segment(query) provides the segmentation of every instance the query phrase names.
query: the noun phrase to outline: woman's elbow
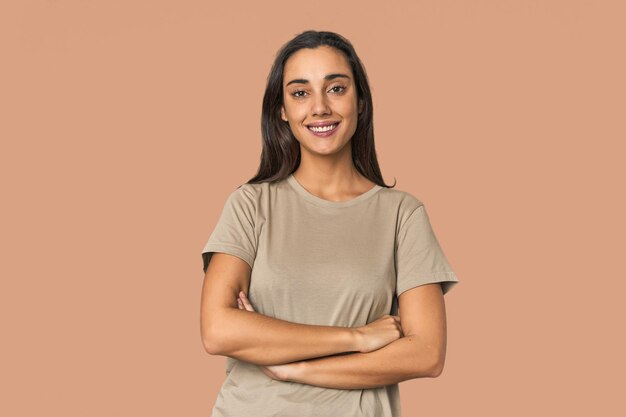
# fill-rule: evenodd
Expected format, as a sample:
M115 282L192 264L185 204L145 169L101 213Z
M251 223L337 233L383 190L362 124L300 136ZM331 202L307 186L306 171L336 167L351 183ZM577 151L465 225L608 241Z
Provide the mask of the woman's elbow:
M415 377L418 378L435 378L441 375L443 370L445 361L445 357L434 353L429 355L422 355L422 359L420 362L420 369L416 370Z
M209 323L209 320L202 320L201 325L201 338L203 346L206 352L211 355L222 355L221 350L219 342L220 340L219 333L216 328L215 324Z
M435 355L435 356L431 362L431 365L428 374L429 377L434 378L439 377L443 371L445 363L445 354L441 354L443 355Z
M215 342L215 338L209 337L204 335L203 334L202 339L203 346L206 352L211 355L219 355L219 348Z
M435 378L440 376L443 370L444 366L444 362L443 361L439 361L435 363L435 364L431 369L429 375L431 378Z

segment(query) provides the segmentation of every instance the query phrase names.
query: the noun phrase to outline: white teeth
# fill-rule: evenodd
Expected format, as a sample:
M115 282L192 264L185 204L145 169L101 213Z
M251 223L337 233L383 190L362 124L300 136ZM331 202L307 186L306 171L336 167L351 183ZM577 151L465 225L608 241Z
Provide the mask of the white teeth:
M324 132L329 131L333 129L338 125L336 124L332 124L334 125L331 125L323 127L314 127L310 126L309 129L315 132Z

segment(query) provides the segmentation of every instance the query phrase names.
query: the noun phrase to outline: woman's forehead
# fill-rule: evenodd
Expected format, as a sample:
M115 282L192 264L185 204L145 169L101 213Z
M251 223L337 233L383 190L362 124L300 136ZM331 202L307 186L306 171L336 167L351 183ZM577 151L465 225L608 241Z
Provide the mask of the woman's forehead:
M332 48L326 47L319 47L315 49L304 48L295 53L287 60L284 70L284 76L285 84L289 83L294 80L323 81L336 78L335 74L342 74L351 78L352 76L350 67L344 55Z

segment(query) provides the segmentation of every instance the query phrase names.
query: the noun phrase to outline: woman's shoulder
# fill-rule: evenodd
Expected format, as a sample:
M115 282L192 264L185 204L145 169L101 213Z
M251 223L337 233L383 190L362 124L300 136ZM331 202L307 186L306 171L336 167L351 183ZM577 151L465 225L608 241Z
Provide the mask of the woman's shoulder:
M245 195L251 196L260 194L262 191L263 183L244 183L237 186L233 192L234 194Z
M421 199L411 192L395 188L390 188L384 187L380 190L380 194L387 200L390 201L392 205L396 207L400 213L405 212L411 212L420 207L424 205Z
M244 183L239 185L234 191L234 193L251 197L258 197L268 192L269 189L275 187L276 182L266 182L252 183Z
M230 194L229 199L240 202L247 202L247 203L255 206L265 201L262 197L270 192L270 188L275 187L275 183L267 182L261 182L257 183L243 183L237 186Z

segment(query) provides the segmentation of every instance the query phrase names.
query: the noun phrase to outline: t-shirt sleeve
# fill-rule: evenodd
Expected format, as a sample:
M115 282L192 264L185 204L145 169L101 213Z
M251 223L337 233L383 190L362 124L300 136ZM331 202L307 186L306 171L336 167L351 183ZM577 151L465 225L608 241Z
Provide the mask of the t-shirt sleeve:
M430 223L429 217L423 203L410 214L399 228L396 249L396 292L398 296L405 291L421 285L438 282L441 284L443 294L449 292L459 281L455 273L452 269L435 235Z
M230 254L239 257L253 267L256 254L255 216L256 212L255 200L253 196L246 191L241 186L229 195L223 207L217 222L209 238L202 251L203 269L205 273L213 253L218 252Z

